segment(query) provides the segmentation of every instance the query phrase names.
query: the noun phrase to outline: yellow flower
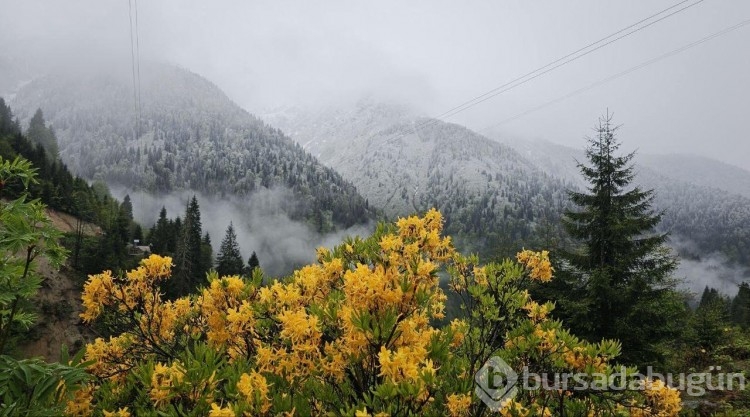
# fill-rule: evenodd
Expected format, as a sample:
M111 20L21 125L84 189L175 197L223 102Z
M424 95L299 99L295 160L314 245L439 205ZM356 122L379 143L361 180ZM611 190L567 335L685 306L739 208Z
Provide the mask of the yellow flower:
M152 277L156 280L160 280L169 278L171 274L172 258L170 257L164 257L154 254L141 261L141 264L145 269L149 277Z
M316 253L317 257L316 258L318 262L322 262L329 257L331 253L329 249L321 246L317 248Z
M104 411L103 413L104 417L130 417L131 415L128 410L126 406L125 408L120 408L118 411L114 412Z
M309 343L315 343L319 336L318 319L315 315L308 315L304 309L300 309L293 311L285 309L278 316L279 321L281 322L282 328L280 335L281 337L289 339L294 345L302 342Z
M631 410L631 416L635 417L648 416L666 417L678 415L682 407L679 391L675 389L665 385L663 381L659 380L646 380L643 392L649 406L645 409L636 407Z
M67 416L83 417L92 415L93 411L91 406L92 406L94 387L88 384L75 391L74 394L73 399L67 402L65 411Z
M254 371L249 374L245 373L241 375L240 380L237 384L237 388L240 394L242 394L250 405L255 407L264 413L267 412L271 405L268 395L269 391L269 386L265 378L259 373Z
M224 408L214 403L211 404L211 409L208 415L210 417L235 417L235 414L233 410L229 408Z
M355 417L369 417L371 416L367 411L366 407L361 410L356 410L355 415Z
M84 322L90 322L97 318L103 310L104 306L109 304L113 289L115 287L111 271L104 271L103 273L95 275L90 275L84 287L82 295L82 304L85 310L80 315Z
M447 395L447 400L446 405L451 417L456 417L468 415L469 409L471 405L471 395L465 394L454 394Z
M529 250L523 250L517 254L517 260L527 268L530 272L530 278L543 282L551 281L554 270L551 265L549 258L549 251L534 252Z
M521 308L528 311L528 316L533 322L537 323L545 320L551 310L551 304L547 304L541 305L534 301L530 301Z
M392 234L388 234L382 237L379 244L382 250L387 252L399 250L403 245L401 238Z
M175 361L172 365L168 366L158 363L155 365L151 383L150 397L154 404L158 407L171 399L174 387L181 382L184 376L184 372L179 362Z
M453 337L451 341L451 346L456 347L460 346L463 342L465 338L466 333L468 330L468 325L465 321L458 319L453 319L450 324L450 328L453 334Z

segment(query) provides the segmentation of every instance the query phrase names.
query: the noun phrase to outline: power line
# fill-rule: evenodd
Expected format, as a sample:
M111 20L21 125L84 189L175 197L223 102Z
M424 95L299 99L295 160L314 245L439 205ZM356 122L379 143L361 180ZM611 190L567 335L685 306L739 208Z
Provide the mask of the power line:
M591 43L586 46L568 54L549 63L471 99L425 122L419 124L411 130L388 139L388 141L394 140L409 134L415 133L418 129L430 126L442 120L446 119L510 90L590 54L609 45L666 19L703 2L705 0L699 0L682 7L644 25L641 24L684 4L692 0L684 0L669 7L596 41Z
M721 30L698 40L651 59L623 71L576 90L565 95L549 101L484 128L478 131L480 133L504 124L563 101L582 93L622 77L640 69L681 53L695 47L736 30L750 24L750 18L739 23Z
M139 128L139 111L137 87L136 77L135 56L135 50L133 32L133 18L132 5L131 0L128 0L129 12L129 25L131 49L131 62L133 82L134 110L135 125L136 135L138 134Z
M140 135L141 126L142 120L142 111L141 88L140 56L139 36L138 13L138 7L137 0L134 0L135 18L135 27L136 49L137 82L138 88L137 86L138 95L137 93L138 107L138 121L139 119L138 128L138 135Z

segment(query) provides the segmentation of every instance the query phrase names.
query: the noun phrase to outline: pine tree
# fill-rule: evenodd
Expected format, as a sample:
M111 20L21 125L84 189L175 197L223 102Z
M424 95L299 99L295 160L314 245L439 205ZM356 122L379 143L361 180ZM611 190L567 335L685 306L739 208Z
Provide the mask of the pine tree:
M730 309L730 318L733 323L746 328L750 326L750 284L744 282L739 285L738 294L733 298Z
M37 109L29 124L29 128L27 131L27 136L34 142L42 146L47 153L47 155L52 161L58 157L58 146L56 137L52 129L47 127L43 114L41 109Z
M255 269L260 268L259 260L257 256L255 251L253 251L248 261L246 275L248 276L252 276L252 275L255 270Z
M205 273L212 269L214 262L213 254L213 250L211 240L209 233L208 232L204 234L201 243L201 260L200 264L203 271L197 282L199 285L204 283L206 281L202 278L205 276Z
M611 123L611 116L608 114L600 120L596 138L590 138L586 154L589 164L578 163L578 167L590 185L588 192L570 192L570 199L580 209L566 211L563 222L568 234L580 243L580 248L564 253L566 282L568 319L574 332L591 340L618 339L623 343L624 361L641 365L660 362L663 358L656 345L675 336L684 313L681 297L675 292L676 282L671 275L676 267L676 260L665 245L668 235L655 233L654 229L661 219L663 213L654 213L651 208L654 192L631 186L634 177L633 152L622 156L616 155L620 144L615 137L616 128Z
M167 217L167 212L164 206L162 207L157 221L149 235L149 241L153 253L164 255L171 254L168 248L169 248L170 236L172 233L170 222Z
M699 347L706 350L712 350L721 343L725 335L723 330L727 324L729 316L729 300L724 297L715 289L706 287L704 291L699 304L691 319L691 327L692 333L688 339L691 345Z
M219 251L216 258L216 270L219 276L240 275L242 274L244 265L233 224L230 222L224 238L221 243Z
M182 221L180 234L177 241L174 258L174 274L170 286L166 291L169 297L178 297L188 294L193 291L201 284L210 265L203 265L201 234L202 230L199 206L194 195L186 208L184 220Z
M121 205L121 210L128 219L133 220L133 208L131 200L128 194L126 194Z

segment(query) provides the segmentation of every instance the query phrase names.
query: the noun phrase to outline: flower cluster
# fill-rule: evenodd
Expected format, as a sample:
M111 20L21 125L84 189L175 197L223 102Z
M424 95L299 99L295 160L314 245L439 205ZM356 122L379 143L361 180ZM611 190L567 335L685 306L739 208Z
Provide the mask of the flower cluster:
M552 278L554 270L551 265L548 251L535 252L528 250L523 250L517 254L517 260L527 268L530 272L530 278L543 282L549 282Z
M682 408L679 391L666 385L660 380L646 380L644 388L644 394L646 397L646 407L635 406L631 408L631 417L644 417L648 416L663 417L676 416Z
M442 237L442 216L434 209L419 217L400 218L395 225L381 227L368 239L352 238L334 249L318 248L317 262L301 268L288 278L264 282L259 277L220 276L210 272L207 286L193 295L164 302L160 285L171 276L171 258L154 255L120 278L109 272L90 276L82 294L84 321L104 320L120 331L108 339L98 339L86 346L85 358L94 381L75 394L76 401L68 404L68 415L82 416L102 413L114 416L168 414L190 409L197 415L222 417L252 415L320 415L332 412L346 415L379 416L417 414L467 416L483 409L471 392L472 373L491 355L500 354L514 366L532 365L542 369L565 369L589 372L608 370L609 360L618 354L619 345L610 341L596 345L582 342L563 329L560 322L549 319L555 305L535 303L520 282L527 277L544 283L553 277L548 252L521 251L515 261L480 266L476 257L464 257L455 251L449 237ZM641 409L669 413L679 406L679 397L655 384L637 402ZM545 396L536 394L507 403L501 415L550 415ZM439 273L449 274L449 286L461 300L463 316L445 322L446 295L440 287Z

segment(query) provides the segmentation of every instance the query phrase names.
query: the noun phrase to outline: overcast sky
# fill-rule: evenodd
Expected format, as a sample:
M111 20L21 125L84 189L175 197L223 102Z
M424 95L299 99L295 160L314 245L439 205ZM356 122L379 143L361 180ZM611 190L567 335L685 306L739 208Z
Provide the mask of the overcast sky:
M351 100L366 94L411 103L429 115L436 115L670 6L679 0L659 1L351 1L142 1L138 2L139 40L142 58L164 60L179 64L210 79L250 112L288 105L322 105L338 100ZM747 126L750 91L750 24L711 41L498 127L505 135L544 139L581 148L598 116L609 107L623 127L621 137L628 147L650 152L684 152L710 156L749 169L750 139ZM750 18L750 0L706 0L701 3L449 119L480 130ZM0 0L0 72L12 62L73 63L86 66L94 57L130 65L128 1L20 1Z

